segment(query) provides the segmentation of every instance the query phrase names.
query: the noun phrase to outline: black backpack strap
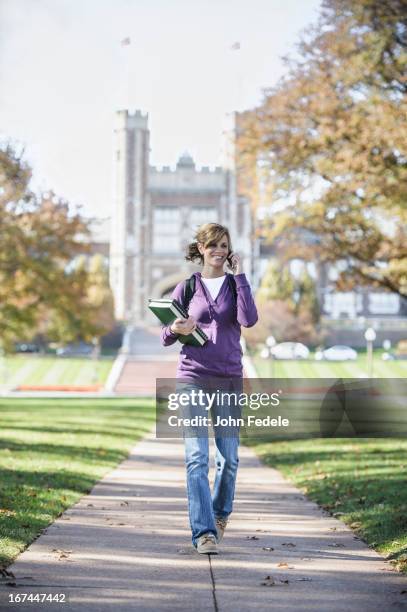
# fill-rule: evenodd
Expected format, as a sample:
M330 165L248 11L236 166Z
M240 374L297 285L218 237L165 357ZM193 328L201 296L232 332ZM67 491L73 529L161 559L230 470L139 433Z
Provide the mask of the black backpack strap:
M193 296L195 292L196 286L196 278L194 274L190 278L186 279L184 287L183 300L183 304L184 309L188 312L189 305ZM233 274L227 274L229 285L233 295L235 303L237 303L237 291L236 282Z
M186 279L184 287L183 300L183 305L184 309L188 312L189 305L192 298L195 292L196 283L196 279L194 274L190 278Z

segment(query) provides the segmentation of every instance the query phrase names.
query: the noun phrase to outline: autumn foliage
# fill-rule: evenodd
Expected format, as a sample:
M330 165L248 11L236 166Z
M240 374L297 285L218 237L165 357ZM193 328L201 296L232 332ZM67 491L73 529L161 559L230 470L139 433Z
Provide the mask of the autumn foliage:
M75 265L75 258L88 251L89 228L77 210L72 212L67 202L50 193L36 196L28 189L32 171L9 144L0 149L0 348L10 350L17 339L32 339L38 333L52 340L66 342L80 339L89 341L111 329L112 316L101 313L97 286L102 274L100 268L87 270L85 266Z
M346 260L347 268L338 279L337 288L345 289L364 284L389 290L407 296L407 162L406 139L407 39L406 4L400 0L359 0L323 0L320 21L305 31L294 58L285 58L288 73L277 85L265 91L263 102L253 111L241 114L239 121L239 151L245 167L246 186L258 200L258 185L262 185L270 204L286 203L273 217L265 232L269 241L277 240L284 258L317 259L322 262ZM311 247L295 239L298 228L309 230L318 238Z

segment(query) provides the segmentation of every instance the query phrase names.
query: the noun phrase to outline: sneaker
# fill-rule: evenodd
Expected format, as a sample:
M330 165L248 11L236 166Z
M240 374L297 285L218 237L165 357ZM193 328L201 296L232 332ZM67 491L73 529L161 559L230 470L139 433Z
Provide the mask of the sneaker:
M227 526L228 520L227 518L217 518L215 519L217 530L217 541L218 543L222 540L226 526Z
M214 534L209 532L204 534L197 539L197 544L196 548L198 553L205 554L218 554L216 538Z

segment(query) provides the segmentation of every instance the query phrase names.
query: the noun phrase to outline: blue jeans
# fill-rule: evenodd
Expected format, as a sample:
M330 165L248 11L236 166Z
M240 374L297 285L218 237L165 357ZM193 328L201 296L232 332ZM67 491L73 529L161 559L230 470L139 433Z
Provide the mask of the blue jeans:
M209 532L217 535L215 518L227 518L232 512L238 466L239 426L225 428L221 426L214 426L217 416L224 417L230 414L237 415L236 409L231 408L215 401L210 411L204 411L200 410L199 414L204 414L212 419L214 434L216 471L212 495L208 478L209 468L209 451L208 426L201 426L184 429L185 457L186 467L189 516L192 535L192 543L196 547L198 538L205 533ZM196 416L198 412L195 407L188 405L183 412L184 417ZM193 389L197 390L201 388L199 384L189 383L181 388L183 392L189 392Z

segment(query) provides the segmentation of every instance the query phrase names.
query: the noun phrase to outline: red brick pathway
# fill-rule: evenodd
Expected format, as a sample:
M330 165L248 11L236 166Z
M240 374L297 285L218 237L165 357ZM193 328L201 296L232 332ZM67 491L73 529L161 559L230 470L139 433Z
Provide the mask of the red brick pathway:
M130 356L123 369L120 377L115 389L116 393L121 394L150 395L155 394L156 382L156 378L175 378L177 362L177 356L175 355L173 360L149 360L147 356L145 360L132 360Z

